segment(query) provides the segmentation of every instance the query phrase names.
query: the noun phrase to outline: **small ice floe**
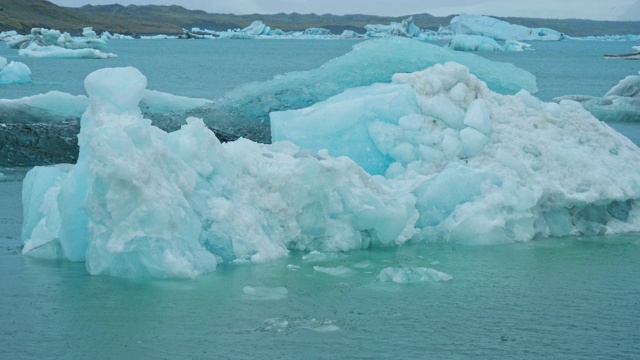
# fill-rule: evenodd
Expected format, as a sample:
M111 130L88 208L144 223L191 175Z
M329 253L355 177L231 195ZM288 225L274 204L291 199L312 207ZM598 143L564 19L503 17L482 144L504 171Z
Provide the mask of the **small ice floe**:
M284 299L288 296L288 292L287 288L283 287L276 287L272 288L266 287L258 287L246 286L243 288L243 292L246 298L253 300L280 300Z

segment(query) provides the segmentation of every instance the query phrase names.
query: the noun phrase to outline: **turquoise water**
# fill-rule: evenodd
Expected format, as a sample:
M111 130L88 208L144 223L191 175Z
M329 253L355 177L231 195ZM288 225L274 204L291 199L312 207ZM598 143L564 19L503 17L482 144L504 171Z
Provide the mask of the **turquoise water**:
M0 182L0 359L158 359L209 358L358 359L488 358L493 359L640 359L640 236L633 234L585 238L541 239L522 244L491 246L464 246L453 244L421 244L316 257L294 252L287 258L261 265L221 265L215 273L194 280L140 281L88 276L83 263L40 261L20 255L21 181L28 169L0 169L5 176ZM186 96L216 98L243 82L268 79L285 71L310 69L349 50L354 41L227 41L109 42L109 49L120 57L106 61L84 60L20 59L32 67L35 84L0 88L1 98L14 98L54 90L83 94L82 81L89 72L105 66L134 65L149 77L149 88ZM547 100L559 95L580 94L600 96L624 77L639 72L638 62L602 60L601 53L626 53L634 43L564 42L560 43L534 43L535 53L483 53L491 59L512 62L538 75L539 96ZM386 268L433 268L454 277L449 281L396 284L379 281L378 274ZM627 125L620 128L627 134L637 133L637 126ZM2 48L0 56L16 59L16 53Z

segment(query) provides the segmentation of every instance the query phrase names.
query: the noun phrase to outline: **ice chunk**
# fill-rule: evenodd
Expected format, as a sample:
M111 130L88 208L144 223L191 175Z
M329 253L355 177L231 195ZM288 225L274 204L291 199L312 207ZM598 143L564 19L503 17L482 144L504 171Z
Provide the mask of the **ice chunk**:
M500 45L492 38L480 35L454 35L451 39L447 47L453 50L464 51L519 51L532 50L531 45L514 40L506 40L504 45Z
M289 249L336 251L402 243L412 236L416 213L412 194L398 194L364 171L347 157L335 158L302 150L289 142L263 146L243 139L223 146L199 119L188 119L187 124L171 135L150 125L150 120L143 119L137 106L145 93L146 79L134 68L101 69L88 76L85 85L91 102L83 117L79 141L81 149L78 162L60 183L45 182L61 190L45 214L36 213L34 221L60 213L60 229L50 237L59 239L62 257L77 261L85 260L89 273L139 277L192 277L215 269L217 262L259 262L285 256ZM46 199L28 187L23 190L34 198L28 207L39 209ZM34 239L38 234L25 225L25 239ZM320 226L315 225L307 219L315 219Z
M309 28L304 31L304 35L321 36L325 36L331 34L331 32L329 29L321 28Z
M356 272L353 270L344 266L330 267L314 266L314 270L318 272L324 273L332 276L339 277L348 277L354 275Z
M271 35L271 29L270 27L265 25L262 21L257 20L253 22L249 26L241 30L243 33L254 36L265 35Z
M562 40L565 36L557 31L545 28L529 28L524 26L511 24L507 22L486 16L467 14L463 13L452 18L448 27L448 29L457 35L480 35L498 40Z
M577 101L587 110L600 120L607 122L640 122L640 75L631 75L622 80L602 97L571 95L559 97L553 100L561 102L568 100Z
M157 113L182 112L204 106L213 102L211 100L199 98L192 98L165 93L154 90L146 90L146 91L140 103L140 108L144 111Z
M495 63L473 54L454 51L438 46L400 37L390 37L363 42L354 46L354 50L313 70L287 73L265 82L244 85L226 94L224 98L212 106L214 115L225 114L225 119L203 115L206 123L215 128L223 127L240 136L261 142L269 142L268 124L270 112L304 108L338 94L349 88L367 86L376 83L388 83L395 73L416 72L433 65L453 61L466 65L470 72L488 84L491 89L500 93L512 94L524 89L530 92L537 92L535 77L528 72L517 68L511 64ZM263 139L256 135L261 133L267 134Z
M505 96L492 91L463 65L449 62L417 72L393 75L393 83L360 87L295 113L284 121L299 124L298 133L330 133L337 124L351 124L336 140L327 135L326 150L314 151L284 140L265 145L243 139L223 144L206 128L202 119L190 118L179 130L167 134L142 117L138 104L145 94L146 78L133 68L105 69L90 74L84 82L91 101L82 119L79 162L71 169L36 168L28 174L23 192L25 200L24 253L86 262L90 274L136 277L192 277L215 270L218 263L262 262L286 256L290 250L310 252L306 259L335 257L335 252L402 244L408 241L448 241L469 244L527 241L537 236L591 235L640 230L640 169L640 150L633 143L587 113L576 102L544 103L525 91ZM351 158L330 156L341 146L340 137L348 139L354 131L353 158L366 162L370 145L389 158L387 167L379 176L370 174ZM381 281L419 281L434 274L426 270L398 271L393 269L382 272ZM428 109L442 105L460 110L462 120L455 122ZM329 274L344 274L341 267L318 267ZM306 115L321 122L306 121Z
M390 282L402 284L409 283L434 282L449 281L454 278L450 275L431 268L420 267L408 268L397 268L389 267L382 270L379 274L377 279L381 282Z
M485 36L475 35L457 35L452 38L447 46L452 50L465 51L504 51L503 47L498 44L494 39Z
M33 28L29 35L20 35L12 36L7 43L10 48L24 49L32 45L43 47L53 46L68 49L85 49L89 48L99 50L106 48L106 42L96 36L92 28L88 27L83 29L83 33L87 36L80 38L74 38L68 33L53 29L39 28Z
M475 243L488 243L529 240L535 236L608 233L624 230L609 216L592 216L609 213L602 209L621 209L619 217L623 218L632 211L614 204L635 204L640 188L640 174L632 166L640 155L637 148L630 141L586 113L574 102L544 103L523 91L514 96L505 96L491 92L484 84L458 64L446 63L415 73L394 75L392 84L358 88L361 99L367 99L367 94L379 94L384 86L394 89L399 84L409 84L415 92L419 107L395 121L389 116L378 114L358 117L358 121L366 123L370 132L358 132L362 143L372 143L363 135L369 135L380 153L388 156L387 163L376 168L397 186L407 181L417 199L416 206L420 215L417 225L423 238L431 242L437 239ZM317 122L309 122L309 136L319 131L325 133L333 131L333 126L323 126L327 119L340 123L352 122L354 109L334 102L343 97L337 96L310 108L287 113L288 117L273 113L279 125L286 127L287 122L302 123L312 116ZM335 132L325 144L329 153L342 155L339 147L353 134ZM366 147L353 147L349 155L354 159L362 159L372 150ZM579 170L583 166L599 169L594 177ZM308 146L302 135L292 140L302 147ZM625 222L635 224L636 220L630 214ZM359 102L355 108L366 109L367 105ZM597 213L592 206L596 202L599 206ZM360 164L369 170L365 160ZM622 179L615 174L627 174Z
M416 38L422 36L422 30L413 22L413 17L406 18L400 23L391 22L391 25L371 24L365 25L366 35L368 37L374 38L390 36L399 36L403 37Z
M46 46L40 46L36 44L32 44L27 47L19 50L19 55L26 57L49 58L74 58L97 59L104 59L117 57L117 55L110 53L105 53L99 50L90 48L70 49L52 45Z
M288 289L285 287L277 287L273 288L265 287L258 287L246 286L243 288L243 292L248 299L259 300L280 300L285 299L288 295Z
M31 77L30 79L31 72L30 68L26 65L20 62L16 62L12 61L8 63L6 58L0 56L0 84L14 84L27 83L31 82Z
M276 112L271 114L271 127L272 141L288 140L301 145L305 148L317 151L327 148L331 149L330 153L334 156L347 156L356 161L371 174L382 174L387 168L389 161L388 157L376 147L372 138L367 123L374 119L381 121L396 123L398 119L405 115L419 112L414 93L410 86L401 84L391 86L380 84L364 88L349 89L343 93L334 97L331 102L320 103L313 108L283 112ZM337 113L342 116L326 117L327 113Z

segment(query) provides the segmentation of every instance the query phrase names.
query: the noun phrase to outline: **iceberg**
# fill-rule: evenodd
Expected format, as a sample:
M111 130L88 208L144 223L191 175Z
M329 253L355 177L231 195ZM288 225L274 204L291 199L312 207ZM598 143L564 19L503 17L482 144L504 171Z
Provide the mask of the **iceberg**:
M309 28L304 30L304 35L311 36L326 36L331 34L331 31L327 29L323 28Z
M64 162L76 162L78 154L77 136L80 128L80 119L89 104L88 96L76 95L55 91L18 99L0 99L0 117L4 120L0 130L0 152L5 155L0 158L0 166L30 166ZM139 105L144 114L152 119L154 124L164 129L175 130L184 122L184 116L176 120L177 114L193 110L211 103L210 100L183 97L152 90L146 90Z
M83 116L79 138L80 152L78 163L71 167L35 167L25 178L23 189L24 217L23 238L25 254L48 258L66 258L73 261L86 261L88 273L130 277L191 277L214 270L219 262L260 262L288 255L289 249L337 251L403 243L413 235L413 223L417 218L413 195L398 194L381 180L373 177L348 158L332 158L322 153L313 153L286 142L265 146L244 139L222 145L199 119L192 118L178 131L167 133L153 126L141 115L138 105L145 91L146 78L134 68L99 69L87 77L85 84L91 102Z
M288 123L296 124L296 134L323 132L327 140L320 150L278 138L269 146L244 139L222 144L200 119L191 118L178 130L167 134L142 116L138 105L145 93L146 78L134 68L101 69L91 74L84 80L90 103L82 118L79 159L76 164L33 168L23 181L23 252L31 256L85 261L88 273L127 277L194 277L212 271L221 263L263 262L285 256L292 250L321 254L373 247L396 246L412 241L448 241L466 244L477 244L527 241L537 236L592 235L640 230L640 212L636 201L640 196L640 148L586 112L576 102L544 103L523 90L514 95L497 94L462 64L447 62L416 72L394 74L390 82L351 89L308 108L273 115L284 130L273 134L289 134ZM427 268L404 269L388 268L379 273L380 281L404 282L449 280L449 276ZM378 151L378 174L369 173L357 162ZM338 276L352 273L348 268L318 267L314 270ZM344 143L351 144L353 159L339 153ZM324 120L319 124L308 121L307 117ZM257 293L256 288L248 288L246 293Z
M454 35L451 39L447 47L453 50L464 51L520 51L531 50L531 46L528 44L513 40L507 40L503 46L499 45L493 38L477 35Z
M515 40L519 41L544 40L550 40L555 41L564 39L564 35L557 31L545 28L529 28L524 26L512 24L492 17L462 13L451 20L448 28L454 35L479 35L492 38L496 40Z
M434 64L454 61L463 64L469 68L473 74L488 84L491 89L500 93L514 94L523 89L533 93L537 91L535 76L528 72L506 63L496 63L476 55L454 51L439 46L401 37L391 37L366 41L355 45L353 51L334 59L313 70L287 73L265 82L245 84L226 94L224 98L211 105L211 111L196 114L204 119L207 125L227 133L265 143L270 142L269 125L269 113L275 111L304 108L342 92L349 88L364 86L379 82L388 82L394 73L418 71Z
M367 37L374 38L392 36L398 36L412 38L420 38L423 34L421 29L413 22L413 16L408 18L399 23L392 22L388 25L376 24L371 24L365 25L366 35Z
M0 99L0 114L4 124L21 123L25 124L40 123L53 123L74 120L79 120L89 104L88 96L81 95L74 95L57 91L51 91L47 93L16 99ZM147 114L163 114L189 111L210 104L211 100L199 98L192 98L146 89L139 104L140 109Z
M247 27L241 30L244 33L248 35L256 36L263 35L267 35L265 36L271 35L271 28L263 23L262 21L256 20L251 24Z
M615 233L639 228L636 201L640 194L640 173L636 165L640 159L640 151L632 142L586 112L576 102L544 103L523 90L513 96L494 93L464 66L450 62L415 73L394 75L392 84L378 84L350 90L307 108L271 113L273 141L289 141L313 151L325 151L332 156L349 156L371 174L382 176L397 186L401 184L416 197L416 207L420 215L415 227L421 232L413 238L433 241L439 239L464 243L486 243L526 241L538 236Z
M14 61L8 62L6 58L0 56L0 85L30 83L31 81L30 74L31 76L31 71L29 67L23 63Z
M555 98L554 100L559 102L569 100L578 102L588 111L601 121L610 122L640 122L640 75L631 75L623 79L602 97L587 96L581 95L568 95Z
M110 53L106 53L92 48L70 49L52 45L45 46L41 46L34 43L26 47L19 50L19 55L26 57L49 58L73 58L96 59L104 59L117 57L117 55Z
M58 30L42 28L32 28L30 35L18 35L12 36L5 40L10 48L20 49L24 49L33 44L43 47L50 46L55 46L67 49L92 49L101 50L106 48L106 42L102 39L97 37L92 28L88 27L83 29L83 37L79 38L75 38L66 32L63 33Z

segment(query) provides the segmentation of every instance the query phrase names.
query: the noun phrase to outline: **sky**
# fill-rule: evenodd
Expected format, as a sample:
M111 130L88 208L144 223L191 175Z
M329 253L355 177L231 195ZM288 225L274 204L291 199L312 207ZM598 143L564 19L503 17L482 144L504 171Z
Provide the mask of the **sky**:
M100 5L118 3L124 5L134 4L139 5L154 4L159 5L180 5L188 9L204 10L211 13L224 13L245 14L258 13L262 14L281 13L311 13L322 14L329 13L337 15L352 14L361 14L391 16L400 16L421 13L427 13L437 16L444 16L463 12L481 15L546 18L571 18L601 20L640 20L640 0L532 0L528 1L516 0L341 0L49 0L58 5L72 7L79 7L87 4Z

